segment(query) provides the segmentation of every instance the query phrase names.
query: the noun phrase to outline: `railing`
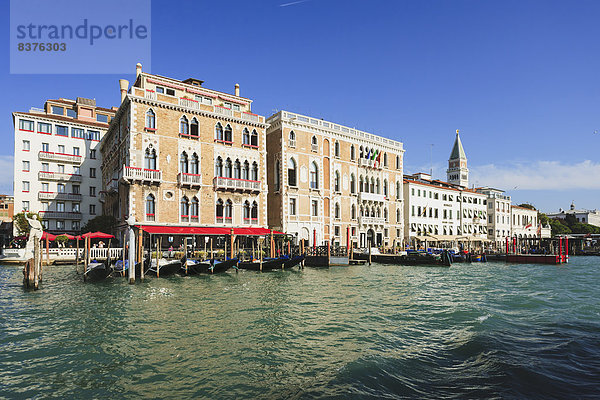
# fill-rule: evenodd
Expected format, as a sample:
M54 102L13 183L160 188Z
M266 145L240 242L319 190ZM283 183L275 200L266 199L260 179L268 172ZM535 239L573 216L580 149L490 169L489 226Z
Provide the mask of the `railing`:
M311 149L313 152L317 152L318 150L318 144L311 144Z
M258 224L258 218L244 218L243 221L244 224Z
M41 150L38 154L39 161L40 160L55 161L59 161L72 163L77 164L81 164L82 161L82 157L78 155L74 155L58 153L42 151Z
M38 180L48 180L65 181L78 182L82 182L82 176L78 174L71 174L56 172L43 171L39 171L38 176Z
M289 147L296 147L296 140L294 139L290 139L289 142Z
M259 122L259 118L258 115L246 112L242 112L241 114L241 118L252 122Z
M83 217L82 216L81 212L71 212L51 211L40 211L39 213L42 218L51 218L62 219L75 220L79 220Z
M38 194L38 199L41 200L64 200L77 201L81 201L82 197L82 194L66 193L48 192L44 192L40 191Z
M149 100L153 100L155 101L157 100L157 96L155 91L150 90L146 90L145 93L145 98Z
M200 174L180 173L178 175L178 183L181 185L197 186L201 186L201 176Z
M215 189L222 189L226 190L233 189L231 190L254 191L260 191L261 182L260 181L240 179L235 178L221 177L215 177L213 180L213 184Z
M385 225L386 223L385 218L379 217L369 217L363 216L365 217L360 217L360 224L363 225Z
M384 202L385 200L385 196L381 194L370 193L364 192L360 192L359 195L359 200L361 201L365 201Z
M219 106L214 106L214 112L222 115L231 117L233 116L233 112L231 109Z
M232 222L232 217L227 217L217 216L216 218L216 222L219 223L231 224Z
M123 248L90 248L90 259L106 259L108 255L110 249L110 257L112 260L121 259L122 253ZM74 248L69 250L75 250Z
M185 107L195 109L200 109L199 104L199 102L195 100L186 98L179 98L179 105Z
M150 169L144 169L136 167L124 166L123 169L123 177L127 179L140 180L140 181L161 182L162 180L162 171L158 170Z

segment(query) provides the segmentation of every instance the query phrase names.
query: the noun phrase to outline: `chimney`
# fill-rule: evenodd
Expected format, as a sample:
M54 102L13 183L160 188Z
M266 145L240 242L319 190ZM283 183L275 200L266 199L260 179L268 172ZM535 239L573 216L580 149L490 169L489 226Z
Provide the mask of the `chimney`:
M121 96L121 103L122 103L126 96L128 88L129 83L128 81L124 79L120 79L119 81Z
M142 71L142 64L138 62L136 65L136 79L138 78Z
M240 88L239 84L236 83L235 86L235 96L239 97L240 96L240 92L239 88Z

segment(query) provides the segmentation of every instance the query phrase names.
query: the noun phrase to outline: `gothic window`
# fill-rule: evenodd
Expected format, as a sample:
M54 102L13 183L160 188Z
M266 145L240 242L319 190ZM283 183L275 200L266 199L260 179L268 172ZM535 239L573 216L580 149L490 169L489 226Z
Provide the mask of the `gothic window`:
M189 135L189 126L187 117L185 115L180 118L180 128L179 133L185 135Z
M288 161L288 185L291 186L297 186L297 174L296 163L294 159L290 158Z
M317 163L313 161L310 165L310 188L314 189L318 189L319 188L318 169Z
M154 111L152 109L148 109L146 113L146 128L154 130L156 127L156 120Z
M198 137L199 135L199 125L197 119L194 117L191 122L190 129L190 135L193 136Z

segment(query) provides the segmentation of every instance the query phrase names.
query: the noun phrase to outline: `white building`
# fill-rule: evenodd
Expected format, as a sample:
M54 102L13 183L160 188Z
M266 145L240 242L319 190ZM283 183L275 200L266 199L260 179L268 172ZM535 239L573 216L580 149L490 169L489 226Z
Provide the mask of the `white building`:
M405 225L404 234L406 243L413 243L417 240L456 242L463 242L467 241L483 243L487 241L487 200L486 195L445 182L431 179L431 175L421 173L413 175L404 175L404 205Z
M538 224L538 211L536 210L514 205L511 205L511 228L513 237L522 238L537 238L540 234Z
M573 215L577 222L585 223L590 224L596 226L600 226L600 211L596 210L579 210L575 208L575 204L573 202L568 210L559 209L559 213L551 213L547 214L548 217L554 219L565 219L567 215Z
M42 223L45 229L54 233L72 232L77 233L88 220L102 213L100 201L101 179L101 157L99 149L100 142L114 113L111 109L96 107L95 100L79 98L75 101L63 98L55 100L47 100L43 109L33 108L28 112L13 112L14 134L14 187L15 213L26 211L38 212L43 219Z
M498 247L502 248L505 242L507 237L511 237L511 197L504 194L505 192L501 190L488 187L484 187L475 189L479 192L487 196L487 210L488 218L487 222L488 238L490 240Z

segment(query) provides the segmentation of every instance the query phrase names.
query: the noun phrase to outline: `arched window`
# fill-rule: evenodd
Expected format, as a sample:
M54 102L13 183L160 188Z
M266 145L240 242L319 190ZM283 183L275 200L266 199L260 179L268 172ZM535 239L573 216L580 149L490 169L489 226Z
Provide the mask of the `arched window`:
M400 183L398 180L396 183L396 195L397 199L400 199L401 197L401 188Z
M359 150L360 150L359 154L360 158L363 158L364 156L364 149L362 145L361 145Z
M236 179L240 179L241 177L241 164L238 158L235 162L234 164L234 168L233 173L234 173L233 177Z
M198 199L195 195L192 199L191 206L190 214L192 221L196 221L197 223L199 216L199 201Z
M313 136L311 140L311 150L316 152L317 150L318 152L318 142L316 136Z
M297 176L296 163L294 159L293 158L289 158L288 163L288 185L291 186L297 186Z
M364 210L363 206L360 206L360 210L359 210L360 212L360 216L363 217L364 215Z
M242 172L242 179L248 180L250 175L250 171L249 162L246 160L243 165Z
M187 197L184 195L181 199L180 205L181 213L181 220L184 221L189 221L189 201Z
M351 210L351 219L354 220L356 219L356 206L353 204L352 203Z
M146 220L149 221L155 221L155 199L154 195L150 194L146 197Z
M316 162L313 161L310 165L310 188L314 189L318 189L319 187L318 167Z
M199 133L199 127L198 120L194 117L191 122L190 129L190 135L193 136L198 137Z
M227 158L225 162L224 172L224 176L228 178L232 178L232 163L230 158Z
M231 223L233 215L233 204L231 200L229 199L228 199L225 204L224 214L225 220L226 222Z
M157 168L156 157L156 153L155 149L153 149L147 148L145 152L145 169L156 170Z
M383 184L383 195L387 197L388 195L388 184L386 179L384 179Z
M244 223L249 224L251 221L251 212L250 203L247 199L244 203L243 208L243 215Z
M227 124L224 131L224 141L227 142L233 142L232 133L232 129L230 125L228 124Z
M368 147L365 147L365 151L364 158L368 159L371 156L370 151Z
M339 170L335 172L334 186L334 190L337 192L341 192L341 182Z
M180 172L184 173L188 173L188 157L186 152L185 151L181 153L180 160Z
M145 127L152 130L156 129L156 120L154 111L152 109L148 109L146 113L146 125Z
M219 177L223 177L223 164L221 156L217 157L215 164L215 176Z
M336 141L334 145L334 153L336 157L340 157L340 146L339 141Z
M397 208L396 215L396 223L399 223L401 219L401 213L400 208ZM445 227L444 228L445 230Z
M396 169L400 169L400 159L398 155L396 157Z
M373 177L371 177L370 186L370 193L375 193L375 181Z
M379 208L377 208L377 215L376 215L379 219L381 216L381 209Z
M387 223L388 221L388 213L387 208L384 208L383 215L384 215L384 219Z
M220 199L218 199L216 205L216 221L219 222L223 222L224 214L224 205L222 200Z
M334 215L335 219L340 219L340 207L339 203L336 202L334 209Z
M252 205L251 215L252 221L255 224L259 223L258 222L258 204L255 200Z
M220 122L218 122L215 127L215 139L218 141L223 141L224 136L223 129L223 128Z
M354 194L355 192L356 194L356 188L355 175L352 173L350 177L350 192Z
M388 166L388 162L387 153L384 153L383 156L383 163L384 167L387 167Z
M296 136L294 132L295 131L290 131L289 136L289 146L291 147L295 147L296 145Z
M246 145L250 145L250 133L248 129L249 128L244 128L243 133L243 144Z
M259 180L258 175L258 164L255 162L253 162L252 167L252 172L251 179L255 181L257 181Z
M274 174L274 179L275 191L279 191L280 189L280 173L281 169L280 166L280 162L278 159L276 162Z
M361 192L361 194L364 190L364 183L362 174L359 178L359 192Z
M350 152L350 156L351 160L355 160L355 146L353 145L351 145Z
M250 144L253 146L258 147L258 134L256 130L254 128L251 134L251 140Z
M193 153L190 164L190 173L193 174L199 174L199 158L197 154L195 153Z
M179 133L183 135L189 135L189 125L187 117L185 115L180 118L180 128Z

